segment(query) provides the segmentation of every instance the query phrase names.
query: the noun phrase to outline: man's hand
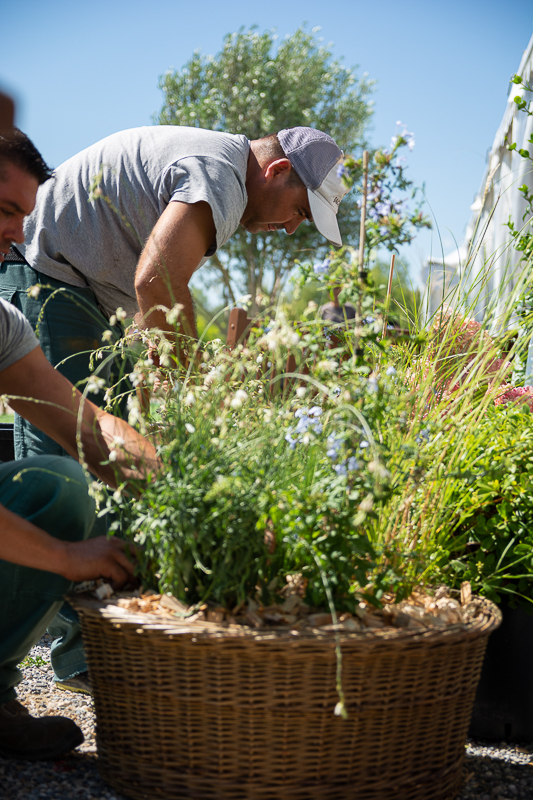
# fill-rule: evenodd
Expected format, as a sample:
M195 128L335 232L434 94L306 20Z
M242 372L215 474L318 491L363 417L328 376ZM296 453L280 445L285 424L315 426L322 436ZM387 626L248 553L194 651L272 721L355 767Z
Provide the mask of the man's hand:
M56 538L19 515L0 505L0 558L9 562L58 574L71 581L79 581L105 578L119 588L134 575L134 558L136 546L119 539L100 537L83 541L71 542Z
M134 564L135 546L120 539L101 537L73 543L65 543L65 565L61 574L69 580L77 582L99 578L105 578L113 584L114 588L121 588L134 574Z

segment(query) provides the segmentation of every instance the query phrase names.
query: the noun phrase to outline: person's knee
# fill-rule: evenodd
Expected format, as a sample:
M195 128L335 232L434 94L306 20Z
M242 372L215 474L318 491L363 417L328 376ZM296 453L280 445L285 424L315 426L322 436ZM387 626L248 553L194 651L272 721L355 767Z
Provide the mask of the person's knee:
M42 456L17 462L11 468L9 477L3 478L0 494L0 502L14 512L18 514L57 538L70 541L85 539L89 534L95 519L95 503L88 493L87 482L83 470L77 462L70 458L55 456Z

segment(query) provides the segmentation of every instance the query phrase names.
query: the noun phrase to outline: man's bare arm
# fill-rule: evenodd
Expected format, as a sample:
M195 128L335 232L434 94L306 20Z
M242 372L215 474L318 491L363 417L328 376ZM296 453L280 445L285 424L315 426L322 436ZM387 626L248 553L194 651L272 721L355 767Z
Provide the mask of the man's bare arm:
M185 324L181 324L182 332L197 337L192 300L189 288L189 281L203 258L216 239L216 231L210 206L207 202L189 204L171 201L156 224L140 257L135 276L135 286L140 312L136 320L140 327L147 328L156 327L173 334L174 328L167 321L163 312L154 309L158 304L170 308L177 302L184 306Z
M80 403L82 410L81 442L84 457L91 471L109 485L114 487L118 481L144 477L158 468L159 464L154 445L125 422L105 412L86 399L81 404L81 395L70 382L49 364L39 346L28 354L0 373L0 394L4 393L19 399L10 399L10 405L21 415L59 443L73 458L78 458L77 434ZM101 461L108 461L113 445L118 443L115 462L102 466Z
M81 581L104 577L118 587L122 586L134 573L134 566L131 559L126 555L127 544L118 538L107 539L103 536L80 542L68 542L57 539L23 518L0 505L0 559L13 563L58 574L71 581Z

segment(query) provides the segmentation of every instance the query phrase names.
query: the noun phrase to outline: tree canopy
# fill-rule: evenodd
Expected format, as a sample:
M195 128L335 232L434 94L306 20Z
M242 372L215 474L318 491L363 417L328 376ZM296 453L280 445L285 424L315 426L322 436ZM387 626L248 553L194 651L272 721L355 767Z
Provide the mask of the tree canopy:
M317 128L331 135L345 152L353 154L365 146L364 131L372 112L372 104L368 101L373 85L365 76L357 79L354 68L345 67L317 37L317 28L310 32L301 27L278 43L274 30L260 33L253 27L226 36L221 51L215 56L203 56L197 50L181 70L167 72L159 81L165 96L163 107L155 119L158 124L186 125L246 135L250 139L257 139L285 128L301 125ZM203 269L205 287L219 286L226 302L235 303L242 294L250 294L253 300L264 292L273 302L278 298L286 274L293 268L294 259L323 258L330 246L312 224L304 222L292 236L279 232L250 234L240 228L226 245L212 257ZM355 244L358 238L359 216L355 193L350 192L339 207L339 222L345 243Z

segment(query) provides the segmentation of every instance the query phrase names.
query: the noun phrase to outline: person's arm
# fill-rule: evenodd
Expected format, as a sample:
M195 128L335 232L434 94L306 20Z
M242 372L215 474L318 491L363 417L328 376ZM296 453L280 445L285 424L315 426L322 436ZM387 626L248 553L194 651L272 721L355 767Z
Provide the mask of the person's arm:
M74 458L79 459L77 442L78 424L81 396L68 380L50 365L39 346L0 373L0 393L10 395L9 403L14 410L55 440ZM110 486L115 487L118 481L146 477L158 468L159 463L154 446L127 423L105 412L86 399L82 404L81 442L84 458L90 470ZM113 443L118 443L116 459L112 464L102 465L102 461L108 461Z
M134 567L125 552L129 545L119 539L100 537L82 542L66 542L59 540L0 505L0 559L10 562L59 574L72 582L104 577L120 588L134 573ZM39 346L0 373L0 394L10 394L10 404L16 411L53 438L74 457L78 459L77 438L81 395L70 382L50 365ZM92 472L111 486L116 486L118 480L147 477L160 466L154 446L125 422L110 415L86 400L83 404L81 435L81 442L85 460ZM113 437L119 437L120 445L116 450L117 456L113 464L103 465L99 462L108 460Z
M56 573L71 581L78 581L105 578L119 588L134 574L134 565L124 552L128 546L123 540L101 536L81 542L67 542L57 539L6 508L0 505L0 559L23 566Z
M211 208L207 202L189 204L171 201L156 224L139 259L135 277L135 288L140 311L136 318L136 324L145 329L156 327L171 334L175 332L173 326L169 325L163 312L153 308L160 305L170 308L177 302L184 306L185 324L180 325L183 333L197 337L192 299L189 288L189 281L206 253L216 240L216 232Z

